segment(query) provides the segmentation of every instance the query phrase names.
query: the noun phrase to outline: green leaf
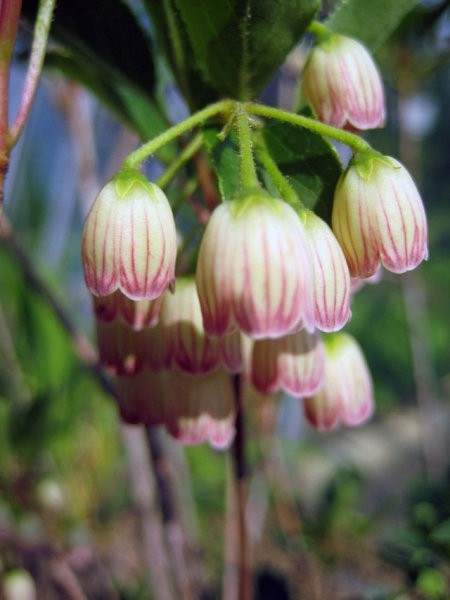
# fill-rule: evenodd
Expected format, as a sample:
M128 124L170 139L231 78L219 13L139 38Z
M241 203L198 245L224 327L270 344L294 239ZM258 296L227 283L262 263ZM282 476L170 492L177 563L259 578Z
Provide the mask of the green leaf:
M264 127L263 134L267 148L280 169L306 206L312 209L330 224L334 190L338 179L342 172L342 166L336 151L328 141L319 135L298 127L280 122L273 122ZM311 112L306 109L301 113L311 117Z
M217 137L221 129L215 126L209 126L204 129L203 134L205 144L209 154L210 159L215 169L218 178L219 190L223 200L229 200L236 196L240 188L240 174L239 153L238 148L233 135L228 136L224 142Z
M372 52L376 52L395 30L405 16L418 4L418 0L375 0L371 1L363 0L342 0L336 9L326 21L326 25L335 32L358 39L368 47Z
M161 10L157 28L171 34L173 46L170 52L175 74L183 89L189 88L189 95L193 95L195 81L191 80L193 63L198 68L203 86L209 86L218 97L230 97L242 100L256 97L264 88L284 61L286 56L298 41L317 11L319 4L318 0L228 0L224 3L213 0L172 0L179 12L176 16L167 11L165 17L166 25L162 26ZM155 13L151 2L147 2L151 15ZM172 18L172 24L166 22Z
M432 540L438 543L446 545L450 550L450 517L444 521L434 528L430 536Z

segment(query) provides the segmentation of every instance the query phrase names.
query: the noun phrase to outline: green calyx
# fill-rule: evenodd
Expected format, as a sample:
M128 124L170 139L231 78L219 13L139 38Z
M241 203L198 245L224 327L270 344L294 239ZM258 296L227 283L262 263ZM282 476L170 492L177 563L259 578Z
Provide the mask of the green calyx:
M395 168L389 157L385 156L378 152L372 149L363 151L356 152L349 164L349 168L354 167L357 171L359 176L366 181L370 180L377 166L386 166L391 168Z
M231 213L233 218L237 219L243 216L244 213L248 210L263 205L271 208L274 212L278 212L278 208L276 200L269 195L271 194L260 188L246 190L231 201Z
M112 180L114 182L116 191L119 198L123 199L127 197L133 188L138 187L144 188L145 192L152 198L154 194L154 184L149 181L139 170L123 168L116 173Z

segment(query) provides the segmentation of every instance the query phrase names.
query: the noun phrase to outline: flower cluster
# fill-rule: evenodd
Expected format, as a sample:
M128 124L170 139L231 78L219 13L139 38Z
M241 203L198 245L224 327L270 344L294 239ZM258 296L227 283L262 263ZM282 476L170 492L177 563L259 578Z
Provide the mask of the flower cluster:
M373 412L372 382L361 349L351 336L339 332L351 318L351 294L363 281L378 278L380 265L398 274L416 267L427 255L427 231L425 214L420 196L406 169L397 161L371 150L368 145L355 144L356 152L336 186L330 226L296 199L270 194L258 184L246 186L233 198L227 198L212 210L199 246L195 271L175 278L177 239L175 222L170 205L163 191L133 168L120 171L101 191L91 209L83 231L82 254L86 283L92 295L101 363L115 375L118 405L122 419L130 424L164 425L169 433L185 444L208 442L216 448L225 448L232 442L237 402L233 378L240 374L247 388L265 396L283 392L302 399L306 418L318 430L329 430L341 424L356 426L367 420ZM321 120L334 126L363 129L381 125L384 119L384 101L380 78L367 51L358 42L331 34L314 48L303 75L303 92Z

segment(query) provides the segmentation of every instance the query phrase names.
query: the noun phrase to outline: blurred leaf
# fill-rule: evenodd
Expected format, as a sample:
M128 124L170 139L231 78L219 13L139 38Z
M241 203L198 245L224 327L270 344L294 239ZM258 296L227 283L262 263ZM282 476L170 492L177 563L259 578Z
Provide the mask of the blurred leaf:
M444 521L434 528L430 536L433 541L439 543L446 545L450 551L450 517Z
M161 38L169 34L174 42L168 53L181 88L188 94L188 103L196 81L190 80L193 73L192 62L198 68L204 90L208 85L218 97L231 97L243 100L256 97L264 88L284 61L286 56L298 41L319 7L319 0L257 0L218 2L211 0L200 0L194 3L189 0L176 0L165 3L166 10L154 7L155 3L147 2L149 12L154 18L157 11L155 22ZM179 12L174 14L174 5Z
M418 4L419 0L378 0L370 2L366 0L342 0L336 9L327 20L326 25L334 31L341 34L358 39L374 52L385 42L394 31L405 16Z
M328 141L319 135L304 129L280 122L271 122L263 129L263 135L268 149L272 157L306 206L315 210L328 224L331 220L331 212L335 186L342 171L342 167L336 151ZM301 112L307 116L311 116L311 112L306 109Z
M217 174L220 193L223 200L229 200L236 196L239 191L240 185L240 176L239 153L237 146L231 134L224 142L217 137L221 129L215 126L209 126L203 130L203 135L210 158Z
M442 573L435 569L429 568L421 571L416 583L417 590L427 599L432 600L440 600L445 598L446 591L448 591L445 579Z

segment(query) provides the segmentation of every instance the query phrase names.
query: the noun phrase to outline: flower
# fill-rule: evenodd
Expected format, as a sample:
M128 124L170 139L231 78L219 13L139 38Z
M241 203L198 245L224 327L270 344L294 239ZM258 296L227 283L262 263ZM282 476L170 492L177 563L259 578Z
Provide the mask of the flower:
M165 424L170 434L183 444L198 444L208 441L215 449L225 449L230 445L234 437L235 429L234 425L235 415L234 393L230 376L223 368L219 368L209 374L197 376L186 374L174 368L168 380L168 385Z
M330 125L341 128L345 126L360 130L370 129L383 126L385 119L385 102L382 81L371 56L364 46L357 41L345 36L330 33L321 38L312 50L304 68L301 85L304 98L313 108L321 120Z
M82 241L82 258L86 284L91 293L96 296L106 296L119 289L132 300L153 299L161 295L167 287L173 283L177 247L175 225L172 212L166 196L156 185L147 181L141 173L134 172L119 172L100 192L93 204L84 226Z
M300 214L312 252L314 268L314 314L316 327L323 331L328 332L340 330L348 321L351 315L350 305L351 291L349 270L342 250L332 231L325 222L309 210L302 210Z
M304 329L296 333L276 339L257 340L253 343L250 378L252 383L258 391L268 395L282 390L297 397L316 393L322 384L324 372L324 352L322 340L317 332L310 334Z
M338 182L335 193L332 216L332 227L346 257L352 277L368 278L378 270L381 262L386 269L395 273L401 273L413 269L428 256L426 216L421 198L413 181L406 169L396 160L372 151L356 154L349 166Z
M294 210L282 200L272 198L260 189L233 201L226 201L215 209L206 228L199 250L196 279L205 330L209 335L220 336L237 328L255 339L282 336L302 327L312 330L314 326L314 316L312 290L313 269L311 256L303 228Z
M141 425L142 424L147 426L164 424L166 416L166 398L167 376L166 372L156 372L147 368L145 368L131 376L125 375L118 376L115 383L115 388L119 412L122 420L129 424Z
M341 423L351 426L357 426L362 424L370 418L374 409L371 376L361 348L353 337L345 333L340 333L325 337L325 374L323 387L313 396L304 399L304 409L306 418L313 427L321 431L325 431L335 428Z
M194 279L189 277L178 278L175 293L165 295L160 317L163 334L166 338L171 362L184 371L193 374L207 373L216 368L220 361L219 339L207 336L204 331L199 300Z

